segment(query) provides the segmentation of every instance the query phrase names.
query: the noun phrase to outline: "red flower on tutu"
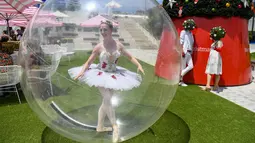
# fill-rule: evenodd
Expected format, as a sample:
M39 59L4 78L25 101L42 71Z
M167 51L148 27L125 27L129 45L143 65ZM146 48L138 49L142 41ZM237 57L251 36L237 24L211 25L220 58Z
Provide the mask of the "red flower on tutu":
M98 72L97 76L98 74L99 76L104 72Z
M110 76L114 79L117 79L115 75Z
M103 62L102 67L102 68L106 68L107 64L108 63Z

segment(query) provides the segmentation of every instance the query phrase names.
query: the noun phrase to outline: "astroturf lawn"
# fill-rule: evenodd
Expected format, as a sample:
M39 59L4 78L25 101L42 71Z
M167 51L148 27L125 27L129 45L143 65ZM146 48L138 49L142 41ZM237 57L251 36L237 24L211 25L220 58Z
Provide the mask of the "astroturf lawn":
M151 128L140 135L126 142L131 143L186 143L189 139L191 143L249 143L254 142L255 138L254 131L255 133L255 114L235 104L208 92L201 91L200 88L194 85L191 85L187 87L179 87L175 96L168 109L171 112L166 112L159 121L154 124ZM19 104L16 95L13 95L5 98L0 98L0 143L35 143L39 142L48 143L74 143L74 142L55 133L44 125L33 112L29 107L23 96L22 99L23 104ZM62 88L68 90L74 95L78 94L82 90L74 85L72 89L67 89L68 86L75 83L64 83L64 78L60 78ZM70 67L68 62L61 62L58 72L65 76L67 71ZM62 96L60 97L53 97L64 101L71 99L66 96ZM153 69L153 68L145 64L144 67L147 71ZM72 66L77 66L83 62L82 60L80 63L72 63ZM74 97L73 102L79 103ZM37 102L43 106L44 102ZM94 93L95 89L90 90L90 92ZM71 109L65 108L63 109L67 111ZM134 102L130 97L130 101ZM130 70L135 70L135 66L134 68ZM147 73L146 76L150 76ZM74 90L78 90L75 93ZM77 104L77 109L79 105Z
M251 53L251 60L255 60L255 52L253 53Z

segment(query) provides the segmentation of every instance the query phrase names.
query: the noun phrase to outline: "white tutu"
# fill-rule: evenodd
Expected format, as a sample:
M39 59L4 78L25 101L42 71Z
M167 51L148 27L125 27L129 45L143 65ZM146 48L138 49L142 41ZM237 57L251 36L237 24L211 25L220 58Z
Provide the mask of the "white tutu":
M100 69L96 64L91 64L90 68L86 71L85 70L84 76L79 78L79 80L80 82L88 84L91 88L93 86L98 87L102 87L115 90L122 90L120 91L126 90L130 90L133 88L138 87L141 83L142 79L140 75L130 71L124 68L117 66L117 70L114 72L108 72L101 70ZM83 67L81 66L79 67L75 67L68 70L68 72L71 78L73 78L73 79L78 76Z

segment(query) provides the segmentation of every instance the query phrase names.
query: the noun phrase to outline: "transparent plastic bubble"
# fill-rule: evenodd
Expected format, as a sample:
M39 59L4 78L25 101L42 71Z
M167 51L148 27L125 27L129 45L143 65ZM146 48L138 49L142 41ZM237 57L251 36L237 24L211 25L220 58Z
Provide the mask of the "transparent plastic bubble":
M160 118L167 108L174 96L179 82L180 66L180 49L178 37L170 18L164 10L155 0L117 0L113 1L109 0L74 0L64 3L59 1L47 0L45 4L39 10L28 25L21 42L19 61L23 68L23 72L21 84L27 100L30 106L45 124L56 132L71 139L82 142L122 142L138 135L150 127ZM87 63L89 65L85 72L81 72L87 60L90 59ZM78 80L74 80L80 73L85 73ZM111 30L111 23L113 27Z

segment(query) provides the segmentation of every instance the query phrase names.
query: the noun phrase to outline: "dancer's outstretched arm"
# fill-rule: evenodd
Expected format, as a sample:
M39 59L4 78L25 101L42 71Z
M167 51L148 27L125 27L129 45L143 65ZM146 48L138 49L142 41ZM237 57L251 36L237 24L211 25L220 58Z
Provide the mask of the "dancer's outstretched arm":
M85 63L83 66L83 67L81 71L75 79L76 80L84 75L84 73L89 67L93 62L99 54L100 52L100 47L99 43L96 47L95 45L94 51L93 49L92 53L89 58Z
M144 75L145 74L143 69L140 63L138 62L136 58L132 56L132 55L125 50L123 44L119 43L118 44L118 45L120 49L120 50L124 56L128 57L129 60L139 68L137 70L141 71Z

